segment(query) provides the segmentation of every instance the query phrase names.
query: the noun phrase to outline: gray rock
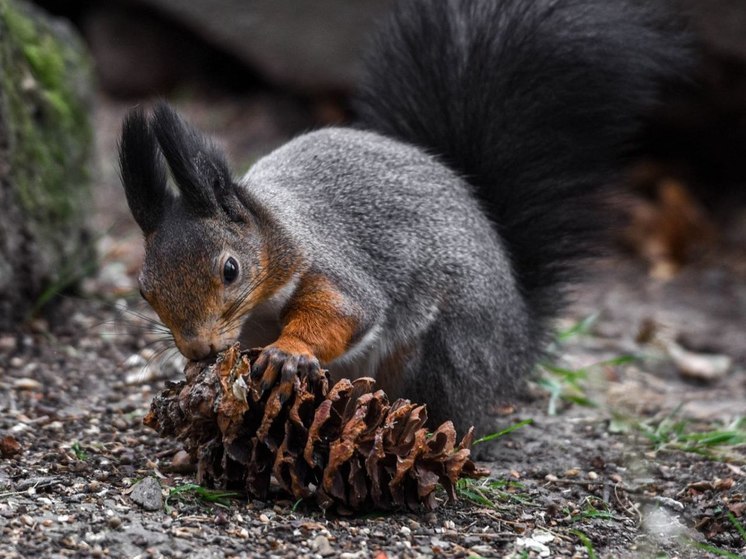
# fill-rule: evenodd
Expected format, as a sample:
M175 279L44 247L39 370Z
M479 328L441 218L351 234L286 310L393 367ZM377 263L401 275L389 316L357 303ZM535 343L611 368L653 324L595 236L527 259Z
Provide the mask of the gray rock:
M328 538L323 535L318 535L312 540L311 544L312 548L316 550L317 553L323 557L329 556L334 554L335 552L330 543Z
M185 2L181 0L126 0L130 3L145 4L172 18L199 35L209 43L229 53L258 71L273 82L305 91L318 92L349 89L354 84L363 45L375 21L392 4L392 0L204 0L198 2Z
M27 317L31 310L45 302L49 293L75 283L95 262L91 237L85 225L90 197L89 167L92 136L89 117L92 94L90 63L81 41L68 24L52 18L22 0L3 0L0 4L0 330L7 329Z
M163 506L163 498L159 482L154 477L147 477L136 484L133 488L130 494L130 499L147 511L154 511L161 510Z

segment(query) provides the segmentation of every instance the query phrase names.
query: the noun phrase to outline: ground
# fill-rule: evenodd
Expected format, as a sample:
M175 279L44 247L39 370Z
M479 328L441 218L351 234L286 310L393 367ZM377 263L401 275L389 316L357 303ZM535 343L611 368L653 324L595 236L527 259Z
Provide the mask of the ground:
M343 517L326 515L310 504L285 501L259 502L197 490L175 442L162 439L141 424L151 399L167 379L179 378L184 362L172 351L163 351L137 297L134 280L141 255L141 242L117 191L113 155L115 131L125 105L101 100L97 114L101 165L95 219L103 262L98 275L85 281L82 295L65 298L49 317L32 319L22 330L0 336L0 557L126 557L325 556L360 557L471 556L496 557L737 557L745 555L746 427L740 420L746 416L746 255L738 244L716 246L708 256L666 280L652 279L645 264L633 257L613 257L588 272L590 278L561 324L551 353L520 399L488 406L503 428L528 419L532 422L500 438L490 450L492 477L487 481L462 485L458 503L443 503L436 511ZM202 125L230 121L238 110L234 101L213 103L210 110L186 99L181 106ZM259 111L240 114L246 126L219 140L232 150L245 149L255 158L253 139L246 135Z

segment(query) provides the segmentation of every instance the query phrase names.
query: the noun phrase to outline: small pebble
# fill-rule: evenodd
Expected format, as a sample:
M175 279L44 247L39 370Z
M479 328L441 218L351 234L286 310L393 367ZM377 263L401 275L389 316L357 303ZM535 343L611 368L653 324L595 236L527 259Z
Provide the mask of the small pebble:
M463 541L463 545L468 547L470 548L477 545L481 543L481 538L478 536L472 535L468 535L470 536L465 537Z
M10 458L19 454L23 450L21 445L16 438L10 435L6 435L0 439L0 456L3 458Z
M42 388L42 384L38 381L32 378L28 378L24 377L15 380L13 384L14 388L20 390L38 390ZM21 366L19 365L14 365L13 361L21 358L12 358L11 361L11 366Z
M726 376L732 367L733 363L732 358L726 355L693 353L687 350L675 343L671 342L667 347L668 352L672 360L678 369L681 376L687 379L705 382L714 382Z
M171 467L173 471L181 473L186 473L196 470L195 464L188 452L184 450L179 450L172 458L171 463Z
M311 543L312 547L322 556L327 556L332 555L335 553L327 537L322 535L318 535Z
M158 481L152 477L147 477L134 485L130 495L130 499L147 511L153 511L160 510L163 506L163 497L161 487Z
M106 481L111 477L111 473L103 470L99 470L94 473L94 479L98 481Z
M16 347L16 336L5 335L0 337L0 352L7 353L15 349Z

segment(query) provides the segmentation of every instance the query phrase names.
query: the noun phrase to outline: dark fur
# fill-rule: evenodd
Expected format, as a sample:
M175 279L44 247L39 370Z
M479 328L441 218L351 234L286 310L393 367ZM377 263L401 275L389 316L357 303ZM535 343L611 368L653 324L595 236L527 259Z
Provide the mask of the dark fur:
M563 304L562 288L576 276L577 264L593 250L610 219L598 194L608 194L610 184L617 180L642 117L655 105L661 82L680 78L688 63L688 48L678 20L654 1L652 6L628 0L409 0L400 3L384 26L368 56L357 106L365 127L426 148L474 185L508 250L516 277L540 332Z
M125 120L120 151L120 165L130 206L147 208L153 205L160 207L167 203L170 197L166 185L166 171L163 162L164 157L187 209L195 216L215 215L220 209L234 221L243 222L247 217L247 210L237 197L230 169L222 153L205 137L182 120L168 104L160 101L155 107L149 123L140 108L132 111ZM133 207L133 214L147 220L142 209L136 211ZM148 230L153 230L155 224L147 223Z
M231 172L222 152L196 130L184 122L172 108L164 103L159 103L154 109L152 122L153 130L176 183L186 203L196 215L211 215L222 209L233 221L242 221L245 211L236 200Z
M154 231L162 220L170 199L167 184L166 169L154 135L142 110L137 108L128 114L124 121L119 151L120 172L129 206L136 221L146 235Z

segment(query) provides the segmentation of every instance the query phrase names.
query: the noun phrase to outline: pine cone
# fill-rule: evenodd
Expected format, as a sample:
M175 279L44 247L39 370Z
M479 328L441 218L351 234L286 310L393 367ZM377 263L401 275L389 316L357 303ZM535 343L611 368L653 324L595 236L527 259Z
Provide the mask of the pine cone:
M315 497L322 509L334 507L339 511L425 507L431 509L436 506L435 489L441 483L451 500L456 500L455 484L460 477L474 478L489 475L487 470L477 467L470 458L473 428L457 446L453 423L445 422L431 434L423 427L427 419L426 407L400 399L391 404L382 390L372 391L373 379L341 380L330 388L328 372L318 379L296 378L293 394L283 403L277 396L277 386L263 395L250 376L251 365L259 350L241 352L237 344L218 356L213 365L190 361L185 370L186 381L172 383L154 399L144 422L162 435L178 438L198 464L198 483L208 486L245 492L251 497L266 499L272 477L282 490L297 498Z

